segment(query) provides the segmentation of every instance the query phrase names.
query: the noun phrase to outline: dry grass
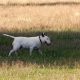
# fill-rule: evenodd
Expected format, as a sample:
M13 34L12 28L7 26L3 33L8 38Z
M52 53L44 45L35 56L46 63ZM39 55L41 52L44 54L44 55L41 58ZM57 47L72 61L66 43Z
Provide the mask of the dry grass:
M23 4L28 3L40 3L53 2L80 2L80 0L39 0L41 1L37 0L0 0L0 3L6 4L9 3L25 3Z
M58 5L54 6L42 6L44 7L38 6L24 6L26 7L20 6L11 6L13 7L7 6L9 7L1 6L0 9L0 32L11 31L20 30L18 31L34 30L41 30L39 31L43 30L56 31L69 31L67 30L75 31L79 31L80 27L80 5L71 5L73 6L67 5L66 6L62 5L56 6Z
M8 66L4 63L2 68L0 68L0 80L42 80L40 79L45 80L72 80L70 79L75 80L80 80L80 69L74 68L75 69L70 69L66 67L67 68L63 67L59 67L61 66L54 68L55 67L50 68L52 67L45 68L47 67L43 67L39 68L41 67L35 64L34 65L30 64L27 66L27 64L24 68L21 63L18 63L10 67L11 66Z

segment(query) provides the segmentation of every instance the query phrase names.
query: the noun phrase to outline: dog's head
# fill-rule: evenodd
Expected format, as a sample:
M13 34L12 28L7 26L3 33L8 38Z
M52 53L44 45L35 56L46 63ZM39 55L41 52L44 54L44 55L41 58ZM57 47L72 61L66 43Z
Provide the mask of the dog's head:
M47 43L45 44L50 45L51 43L51 42L50 38L46 35L44 34L46 33L42 33L41 35L41 39L42 43Z

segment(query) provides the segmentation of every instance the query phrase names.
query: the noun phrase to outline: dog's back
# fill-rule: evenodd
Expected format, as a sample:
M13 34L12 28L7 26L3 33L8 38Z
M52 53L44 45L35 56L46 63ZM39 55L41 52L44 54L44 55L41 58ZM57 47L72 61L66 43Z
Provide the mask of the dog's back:
M39 46L40 44L38 36L36 37L15 37L14 42L13 40L13 45L19 44L21 46L25 48L26 46L26 48L30 47Z

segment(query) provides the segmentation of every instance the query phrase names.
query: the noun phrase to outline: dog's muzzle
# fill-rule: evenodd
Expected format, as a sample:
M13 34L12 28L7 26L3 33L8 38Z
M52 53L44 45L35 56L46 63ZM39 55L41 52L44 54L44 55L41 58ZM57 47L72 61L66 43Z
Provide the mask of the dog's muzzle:
M45 44L49 45L48 46L52 44L50 43L45 42Z

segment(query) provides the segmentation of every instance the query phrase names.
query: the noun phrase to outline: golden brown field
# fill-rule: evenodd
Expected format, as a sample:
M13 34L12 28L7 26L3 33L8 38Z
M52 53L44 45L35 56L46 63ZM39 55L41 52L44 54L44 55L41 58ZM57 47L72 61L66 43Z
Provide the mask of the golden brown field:
M80 26L80 5L64 5L66 6L62 5L58 5L54 6L23 6L25 7L21 6L7 6L9 7L4 6L0 6L0 31L5 31L5 27L7 32L7 30L9 31L17 29L21 31L26 30L24 29L29 30L34 30L35 27L35 30L43 30L58 31L68 31L66 30L76 31L78 30L79 32Z

